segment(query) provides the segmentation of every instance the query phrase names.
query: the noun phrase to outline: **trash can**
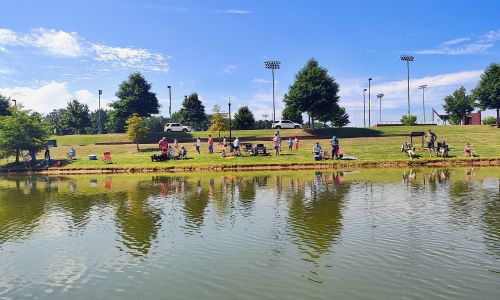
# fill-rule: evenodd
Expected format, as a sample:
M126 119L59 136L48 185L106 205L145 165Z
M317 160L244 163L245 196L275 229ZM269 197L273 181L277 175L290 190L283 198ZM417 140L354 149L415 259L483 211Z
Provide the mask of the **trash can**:
M97 160L97 156L92 154L90 155L89 156L89 160Z

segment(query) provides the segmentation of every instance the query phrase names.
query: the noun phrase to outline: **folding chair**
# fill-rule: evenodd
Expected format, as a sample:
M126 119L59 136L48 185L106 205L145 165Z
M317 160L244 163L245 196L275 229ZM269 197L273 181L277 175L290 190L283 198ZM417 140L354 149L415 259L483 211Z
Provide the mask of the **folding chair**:
M104 152L103 157L103 161L108 164L112 164L113 163L112 160L110 152Z

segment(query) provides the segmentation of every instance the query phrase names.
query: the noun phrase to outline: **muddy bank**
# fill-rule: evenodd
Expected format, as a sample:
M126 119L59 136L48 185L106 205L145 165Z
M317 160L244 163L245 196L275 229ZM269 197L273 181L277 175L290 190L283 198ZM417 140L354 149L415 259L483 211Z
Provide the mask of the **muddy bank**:
M133 173L185 172L194 171L219 171L272 170L293 170L328 169L335 169L359 167L360 168L397 168L420 167L449 167L472 166L480 167L493 166L500 166L500 158L471 158L473 159L435 160L426 160L419 161L415 160L407 161L385 161L381 162L359 161L326 161L306 163L284 164L241 164L217 166L179 166L143 167L136 167L130 168L120 167L98 168L58 168L26 170L24 169L1 169L0 173L35 174L100 174Z

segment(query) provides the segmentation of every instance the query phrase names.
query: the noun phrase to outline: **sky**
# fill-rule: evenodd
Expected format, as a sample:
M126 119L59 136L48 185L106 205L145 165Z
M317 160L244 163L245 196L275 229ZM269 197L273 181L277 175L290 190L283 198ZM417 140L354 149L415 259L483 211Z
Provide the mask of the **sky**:
M101 101L103 107L114 100L119 84L135 71L140 71L151 84L160 101L162 115L168 116L168 86L172 86L172 109L177 112L185 95L197 92L209 113L216 103L225 111L230 96L233 111L242 106L249 106L258 120L265 114L272 116L272 72L264 67L265 60L280 60L281 68L275 71L277 120L281 115L283 96L299 71L310 58L315 58L340 85L340 104L346 108L353 126L363 126L363 89L368 87L368 77L374 78L371 83L372 123L379 121L380 102L375 95L383 93L381 121L396 121L407 112L407 65L399 59L400 55L411 55L416 58L410 64L410 109L420 122L423 118L422 90L417 88L426 83L425 97L426 119L430 119L432 107L442 114L443 98L463 85L468 91L476 85L484 69L491 63L500 63L500 1L332 1L221 1L169 1L149 0L53 1L1 0L0 5L0 94L14 98L25 107L43 113L65 106L71 99L76 98L93 109L98 108L98 89L103 90ZM494 115L490 110L482 115Z

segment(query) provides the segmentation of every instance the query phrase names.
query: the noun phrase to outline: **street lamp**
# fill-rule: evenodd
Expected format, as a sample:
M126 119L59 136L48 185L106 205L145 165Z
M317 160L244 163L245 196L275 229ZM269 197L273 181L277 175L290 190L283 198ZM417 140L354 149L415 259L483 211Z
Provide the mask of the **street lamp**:
M377 98L379 98L379 121L380 125L382 123L381 120L381 105L382 97L385 95L381 93L379 94L377 94Z
M366 127L366 93L367 89L365 87L363 90L364 105L363 108L363 122L365 129Z
M101 115L101 101L100 96L101 98L102 91L100 88L98 91L98 98L99 96L98 105L98 134L101 134L102 132Z
M171 92L171 86L169 86L171 85L167 86L169 90L169 116L171 122L171 105L172 101Z
M17 105L17 100L13 99L10 101L14 102L14 107L18 106Z
M405 55L401 55L400 58L400 60L405 61L407 62L407 66L408 82L408 118L410 115L410 78L409 63L414 60L414 58L413 56Z
M229 115L228 113L229 117L229 141L231 144L232 138L232 130L231 113L231 98L229 97L228 101Z
M420 88L418 89L422 89L422 95L423 111L423 116L424 124L426 123L425 108L425 88L427 88L427 85L422 85L418 87Z
M275 89L274 70L280 68L280 62L278 61L265 61L265 67L272 70L272 85L273 91L272 89L273 105L273 123L275 120L275 93L274 89Z
M368 126L371 127L371 84L372 78L369 78L368 81L369 85L368 92L369 99L368 100Z

